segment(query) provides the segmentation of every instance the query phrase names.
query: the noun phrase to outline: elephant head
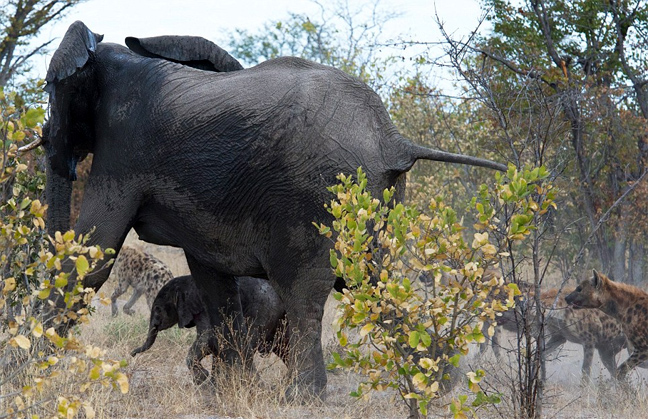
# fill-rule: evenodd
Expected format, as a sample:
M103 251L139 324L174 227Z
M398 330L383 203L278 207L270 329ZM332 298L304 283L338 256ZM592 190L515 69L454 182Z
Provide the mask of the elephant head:
M96 122L94 112L100 96L101 77L97 72L97 46L104 37L93 32L80 21L76 21L68 29L60 45L53 55L47 72L45 92L49 93L50 117L43 130L43 138L37 142L24 147L23 152L41 143L45 146L48 162L47 169L48 231L52 236L55 231L64 231L70 228L70 204L72 181L76 180L76 165L95 149ZM244 69L241 64L220 47L204 38L188 36L161 36L149 38L127 37L127 44L137 55L160 58L196 68L214 72L224 72Z
M189 328L198 326L198 329L203 329L209 326L207 316L199 294L191 276L181 276L173 279L163 286L158 293L154 301L151 311L148 334L146 342L140 347L135 349L131 352L132 356L147 350L153 345L159 332L170 328L177 324L181 328Z

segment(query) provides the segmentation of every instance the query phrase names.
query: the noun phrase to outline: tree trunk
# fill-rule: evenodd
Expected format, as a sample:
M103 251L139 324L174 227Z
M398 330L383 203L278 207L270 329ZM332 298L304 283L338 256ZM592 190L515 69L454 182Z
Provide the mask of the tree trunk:
M626 238L626 229L624 224L618 228L614 244L614 253L612 263L612 275L615 281L625 282L626 278L626 247L627 243Z
M640 242L633 240L630 245L629 278L633 284L638 285L643 285L643 275L644 257L645 253L644 249L644 245Z

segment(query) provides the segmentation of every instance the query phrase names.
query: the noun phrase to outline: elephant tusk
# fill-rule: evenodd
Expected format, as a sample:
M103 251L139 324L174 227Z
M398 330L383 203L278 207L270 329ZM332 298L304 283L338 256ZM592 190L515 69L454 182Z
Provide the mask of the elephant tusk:
M37 139L26 145L18 148L19 153L20 152L25 152L30 151L36 148L42 144L43 144L43 138L39 136Z

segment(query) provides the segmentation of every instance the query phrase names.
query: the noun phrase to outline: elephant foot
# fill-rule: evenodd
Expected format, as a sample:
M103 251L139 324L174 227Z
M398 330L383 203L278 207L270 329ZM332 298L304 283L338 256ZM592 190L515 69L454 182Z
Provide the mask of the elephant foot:
M193 381L195 385L199 385L203 383L209 377L209 373L207 369L206 369L201 366L195 366L192 370L193 377Z
M286 390L285 394L285 398L288 403L309 404L315 401L324 401L326 398L326 379L314 381L312 380L296 379L290 384Z

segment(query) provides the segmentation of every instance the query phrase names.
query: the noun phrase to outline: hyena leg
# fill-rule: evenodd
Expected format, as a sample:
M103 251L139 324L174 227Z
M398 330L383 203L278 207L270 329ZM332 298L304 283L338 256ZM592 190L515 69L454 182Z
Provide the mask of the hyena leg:
M495 328L494 331L493 336L490 338L491 344L492 349L495 355L498 360L500 359L500 353L499 332L498 328Z
M111 296L111 306L112 316L116 316L118 314L117 299L119 297L126 292L129 286L128 281L120 276L118 284L116 288Z
M547 355L555 350L566 342L566 338L561 335L555 334L553 334L548 342L546 343L545 348L545 354L548 354Z
M591 366L593 357L594 347L593 345L588 343L583 345L583 360L582 367L581 372L582 370L582 375L581 379L582 383L588 383L590 379L591 373Z
M635 346L634 350L630 357L623 363L619 367L617 376L619 380L624 380L628 372L629 372L637 366L648 359L648 348L638 348Z
M129 314L127 315L132 315L134 314L134 310L132 310L132 307L138 299L139 299L143 292L140 290L135 288L133 293L131 297L125 305L124 305L123 309L124 313Z
M607 347L598 347L597 349L602 362L608 371L612 379L617 376L617 370L614 350Z
M487 336L487 331L491 324L490 322L484 322L484 326L483 326L482 330L486 338L486 340L479 345L479 355L480 357L484 355L488 349L489 346L491 346L495 355L499 360L499 347L497 339L498 328L494 328L494 333L492 337Z

